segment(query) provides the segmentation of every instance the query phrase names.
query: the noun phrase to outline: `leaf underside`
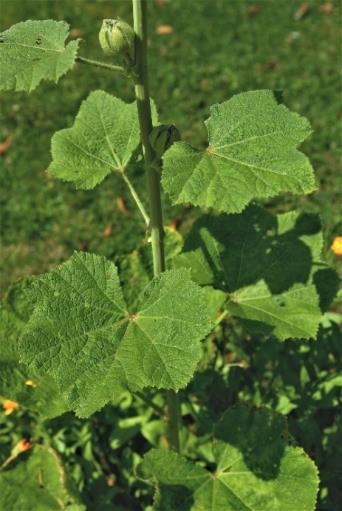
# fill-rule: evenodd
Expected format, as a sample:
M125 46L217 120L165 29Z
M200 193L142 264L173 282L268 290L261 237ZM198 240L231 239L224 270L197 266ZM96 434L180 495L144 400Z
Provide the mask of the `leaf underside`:
M262 90L242 93L225 102L211 107L211 115L206 124L208 130L209 144L206 150L201 151L183 142L176 142L164 155L163 186L175 204L182 203L189 203L197 206L213 208L223 212L232 213L240 213L252 199L273 197L282 192L289 192L297 194L310 193L315 189L315 185L312 168L304 154L297 150L297 146L310 134L311 130L307 120L295 113L290 112L285 106L277 103L272 91Z
M72 41L65 45L65 41L69 33L69 25L63 21L58 22L53 20L35 21L28 20L14 25L0 35L0 90L10 90L30 92L36 88L42 80L52 80L56 82L69 70L73 67L76 59L79 42L78 40Z
M286 440L287 432L283 417L265 409L253 410L241 405L227 411L214 429L213 453L216 466L215 471L211 471L187 459L172 451L153 449L146 454L139 470L141 476L154 482L156 489L155 501L153 509L157 511L173 511L178 508L187 511L291 511L297 510L306 511L314 511L319 479L316 467L300 448L294 447Z
M76 253L58 269L43 277L36 291L37 305L20 343L22 361L39 374L51 376L57 383L68 405L81 416L88 416L126 389L133 391L147 387L167 388L177 390L185 386L192 376L201 355L201 341L209 331L211 327L203 290L191 281L188 269L167 271L151 282L145 289L134 312L128 312L114 264L102 257L84 253Z
M202 216L194 225L185 242L184 252L174 259L174 268L185 267L191 269L193 279L200 284L214 287L227 293L227 307L231 314L245 320L250 327L265 334L273 335L282 340L289 338L315 338L322 314L320 303L320 286L317 277L324 283L326 273L331 271L321 261L321 251L323 242L319 219L316 215L293 212L280 215L274 215L259 207L251 206L239 215Z

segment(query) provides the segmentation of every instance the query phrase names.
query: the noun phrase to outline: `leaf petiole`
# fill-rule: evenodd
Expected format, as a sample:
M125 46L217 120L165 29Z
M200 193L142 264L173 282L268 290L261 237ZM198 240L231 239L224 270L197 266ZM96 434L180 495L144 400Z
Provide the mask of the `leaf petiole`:
M75 58L77 62L95 66L96 67L98 67L114 71L120 72L127 75L127 73L124 67L116 65L109 64L104 62L90 59L83 57L79 56Z
M144 220L147 228L150 224L150 219L140 198L137 192L132 183L124 172L120 172L123 179L127 185L132 196Z

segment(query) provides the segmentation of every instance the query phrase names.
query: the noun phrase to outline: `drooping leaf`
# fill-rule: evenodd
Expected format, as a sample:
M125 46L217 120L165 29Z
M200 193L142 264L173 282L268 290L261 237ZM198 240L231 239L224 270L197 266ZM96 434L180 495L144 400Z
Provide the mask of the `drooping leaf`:
M292 511L296 509L303 511L314 511L318 484L318 475L315 465L300 448L293 447L287 439L288 435L283 417L266 410L252 410L244 406L238 406L227 411L214 429L213 453L216 467L210 470L171 451L153 449L146 454L139 471L142 477L152 479L156 486L154 511L173 511L178 508L187 511Z
M306 157L296 148L311 132L309 122L297 114L291 112L283 105L278 104L272 92L267 90L261 90L242 93L221 104L211 106L211 116L206 122L209 139L207 150L201 151L183 142L176 142L164 155L163 186L175 204L186 203L204 207L211 207L223 212L232 213L241 212L252 199L273 197L282 192L291 192L296 194L309 193L316 189L311 165Z
M33 311L32 295L30 291L34 283L30 278L21 282L15 283L9 290L7 295L0 306L0 397L4 400L8 399L17 402L23 408L38 412L42 420L60 415L69 409L59 391L56 384L50 376L39 377L20 362L19 340Z
M20 344L23 362L40 375L48 374L56 381L69 406L81 416L88 416L124 390L134 390L149 387L180 389L186 385L194 372L201 353L201 341L209 331L211 327L202 289L190 280L189 272L185 270L174 270L163 273L146 287L134 312L127 312L115 265L102 257L84 253L76 253L58 269L44 276L37 291L37 305Z
M92 189L113 171L123 172L128 164L140 141L138 117L136 102L129 104L103 91L93 91L82 104L75 120L73 127L56 132L52 139L52 162L48 169L51 174L63 180L74 182L77 188ZM153 116L155 121L157 115L153 107Z
M185 243L184 252L175 258L174 263L175 267L186 267L191 269L193 279L201 285L209 285L228 293L229 300L227 307L232 314L248 321L250 326L281 339L294 338L315 338L322 314L320 303L321 286L317 285L317 276L326 271L330 272L321 261L322 237L319 220L315 215L301 214L292 212L276 216L259 207L251 206L242 213L237 215L204 216L195 224Z
M30 92L36 88L42 80L51 80L56 81L74 66L77 53L79 41L72 41L65 45L65 41L69 33L69 26L66 22L49 20L37 21L28 20L14 25L0 35L0 90L10 90Z
M85 511L85 507L80 502L76 494L71 488L63 467L61 461L53 449L37 445L14 460L0 471L0 509L4 510L29 511L60 511L61 509L77 511Z

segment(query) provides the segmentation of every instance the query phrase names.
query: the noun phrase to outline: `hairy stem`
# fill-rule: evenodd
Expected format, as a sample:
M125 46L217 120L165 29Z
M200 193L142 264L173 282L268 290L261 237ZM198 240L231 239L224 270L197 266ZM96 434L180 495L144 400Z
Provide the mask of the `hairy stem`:
M83 63L97 67L104 68L113 71L117 71L122 73L127 74L125 68L121 67L121 66L109 64L104 62L90 59L79 56L75 58L77 62Z
M165 270L164 241L163 221L161 201L160 175L153 165L154 157L154 153L149 140L149 136L152 129L152 121L148 82L147 49L147 4L146 0L132 0L133 8L134 29L136 36L136 61L135 92L137 103L141 137L143 148L148 187L150 206L150 225L154 275L157 276ZM173 391L169 390L167 393L167 417L169 433L169 440L171 448L180 451L179 432L180 417L178 395Z

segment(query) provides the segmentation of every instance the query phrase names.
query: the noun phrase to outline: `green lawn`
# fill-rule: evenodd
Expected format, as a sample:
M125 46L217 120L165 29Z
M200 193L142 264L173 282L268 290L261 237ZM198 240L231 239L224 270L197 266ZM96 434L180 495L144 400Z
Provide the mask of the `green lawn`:
M305 198L286 197L271 204L279 209L294 207L297 203L321 214L330 239L338 232L339 194L342 184L338 175L339 114L339 22L338 1L331 13L320 12L318 1L309 2L309 12L297 21L295 15L300 4L293 0L266 0L254 3L241 0L157 0L150 2L150 41L151 93L158 107L162 121L176 123L184 139L196 145L204 144L206 134L203 122L208 116L210 104L225 100L240 91L262 88L282 89L286 105L310 119L314 132L303 148L314 164L320 188L315 194ZM82 100L94 89L103 89L127 100L133 100L133 90L123 77L80 64L56 85L48 83L40 87L30 95L6 93L1 94L1 115L0 142L10 135L14 138L12 146L1 158L2 264L3 288L22 275L41 272L65 258L76 248L87 249L112 257L131 250L143 234L132 205L121 182L114 176L92 192L75 191L73 187L50 179L45 172L50 160L50 139L55 130L71 125ZM130 0L99 1L71 0L3 0L1 11L1 29L22 20L51 18L67 20L83 39L81 55L102 59L97 37L102 18L119 16L130 21ZM157 34L159 25L170 25L173 33L165 35ZM118 196L123 196L129 211L124 214L117 203ZM144 185L144 177L139 175L142 189Z

